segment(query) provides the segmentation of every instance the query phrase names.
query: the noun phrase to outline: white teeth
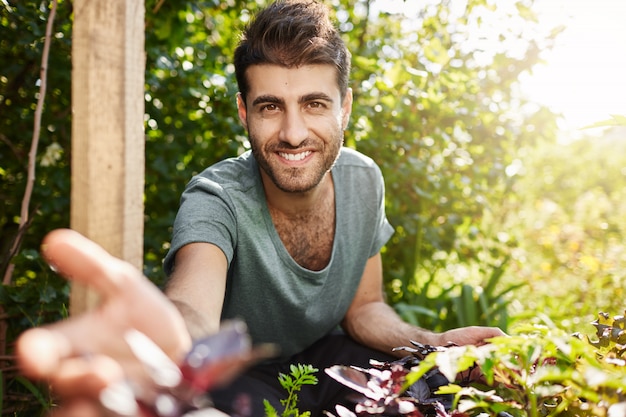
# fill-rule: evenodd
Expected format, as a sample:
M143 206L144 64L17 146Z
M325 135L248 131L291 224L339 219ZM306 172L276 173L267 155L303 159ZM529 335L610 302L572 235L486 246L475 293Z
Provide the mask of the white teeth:
M299 161L304 159L311 154L311 151L305 151L305 152L294 154L279 152L279 154L281 157L290 161Z

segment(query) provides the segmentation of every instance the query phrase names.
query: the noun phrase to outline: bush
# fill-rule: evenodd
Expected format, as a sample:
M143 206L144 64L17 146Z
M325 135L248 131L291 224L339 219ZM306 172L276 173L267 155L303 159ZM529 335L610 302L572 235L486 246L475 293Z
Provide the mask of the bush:
M419 417L425 408L440 417L496 416L534 417L543 416L591 416L596 417L623 416L626 411L626 333L624 316L611 317L602 312L593 324L597 330L594 338L567 334L561 330L537 325L516 328L514 336L494 338L484 346L454 346L445 348L423 347L409 349L418 360L418 364L405 360L397 362L411 365L405 373L385 363L377 367L387 369L387 373L364 370L361 377L337 378L363 394L357 402L359 410L369 410L358 415L412 416ZM443 374L451 384L443 385L432 395L424 395L424 391L411 388L434 370ZM454 394L454 400L448 410L444 410L442 397ZM342 409L342 416L356 415ZM351 384L350 380L360 380L360 384ZM404 387L400 390L390 389L394 387ZM478 368L481 376L475 377ZM341 374L335 368L334 375Z

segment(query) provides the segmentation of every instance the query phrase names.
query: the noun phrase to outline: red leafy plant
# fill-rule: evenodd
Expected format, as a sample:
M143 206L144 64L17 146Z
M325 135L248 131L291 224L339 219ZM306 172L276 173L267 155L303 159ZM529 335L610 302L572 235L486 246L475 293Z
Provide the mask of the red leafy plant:
M419 378L415 378L411 370L421 363L432 353L446 351L447 347L438 347L412 342L413 347L400 347L395 350L406 350L410 355L396 361L390 362L371 361L372 368L367 369L351 366L336 365L325 370L328 375L359 393L350 399L355 403L354 412L341 405L336 406L336 410L338 417L375 416L405 416L414 417L433 416L444 417L455 416L459 417L468 415L457 411L447 412L452 407L453 395L438 392L439 387L447 385L449 380L438 368L432 367L421 372ZM475 367L471 367L463 373L463 380L459 383L468 384L471 380ZM328 417L333 415L327 412Z

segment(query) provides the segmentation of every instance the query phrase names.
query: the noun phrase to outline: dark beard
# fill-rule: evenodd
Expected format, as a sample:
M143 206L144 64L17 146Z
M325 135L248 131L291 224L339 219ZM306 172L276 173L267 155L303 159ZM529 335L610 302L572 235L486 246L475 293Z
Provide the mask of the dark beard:
M264 156L281 150L290 151L308 146L308 141L303 142L300 146L294 148L288 144L282 143L277 146L265 149L265 153L256 146L253 138L249 138L252 146L252 152L260 167L267 175L278 189L287 193L305 193L313 189L319 185L324 177L332 168L338 159L343 142L343 136L342 134L336 151L329 155L323 154L324 159L323 164L320 169L308 178L304 178L300 168L293 168L277 172Z

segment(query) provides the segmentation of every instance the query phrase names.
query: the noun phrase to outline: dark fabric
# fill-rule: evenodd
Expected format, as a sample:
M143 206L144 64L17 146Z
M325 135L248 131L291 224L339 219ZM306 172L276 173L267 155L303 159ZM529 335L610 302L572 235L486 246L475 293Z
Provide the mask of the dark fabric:
M349 365L369 368L370 359L381 361L391 361L396 359L390 355L371 349L357 343L342 333L337 332L324 337L309 348L285 361L257 365L235 380L229 387L211 392L211 396L216 407L233 417L261 417L265 415L263 400L268 400L280 415L284 408L280 403L280 399L286 399L287 394L278 381L279 373L290 374L290 365L311 365L319 370L316 374L319 382L315 385L304 385L298 394L299 400L297 405L300 412L310 411L312 416L321 416L324 410L333 412L336 404L347 404L346 396L355 392L326 375L324 370L334 365Z

